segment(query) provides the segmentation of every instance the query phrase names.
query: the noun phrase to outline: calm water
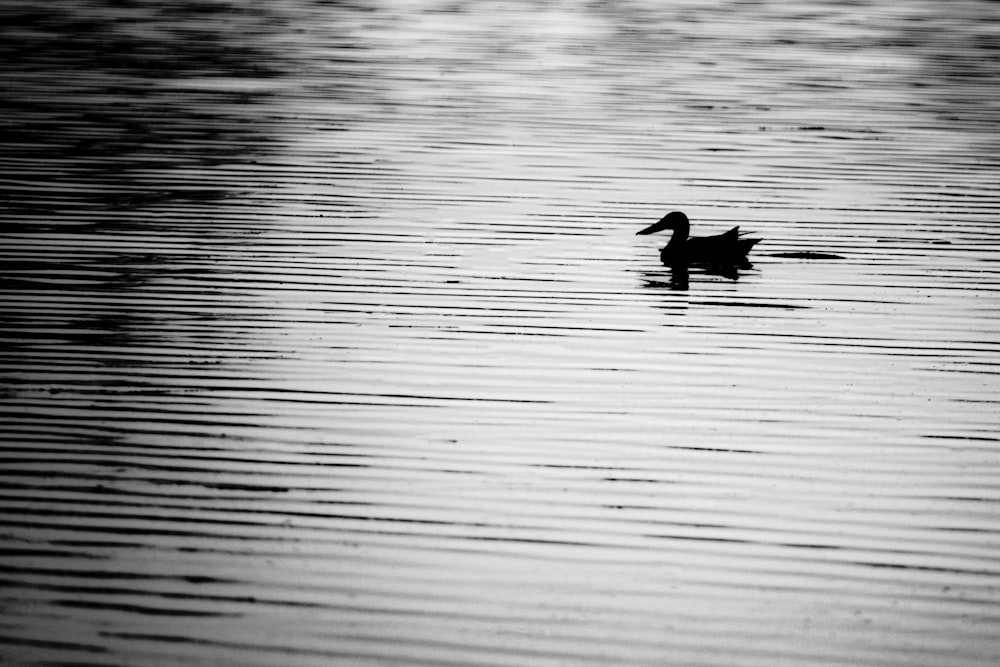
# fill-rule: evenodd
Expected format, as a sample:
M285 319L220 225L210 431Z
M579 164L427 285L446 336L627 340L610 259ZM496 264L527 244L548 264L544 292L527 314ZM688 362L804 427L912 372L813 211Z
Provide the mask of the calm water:
M0 660L19 665L993 665L1000 661L1000 168L1000 4L983 0L948 2L460 2L73 2L44 7L14 0L0 8L2 216L2 519L0 530ZM670 209L684 209L702 234L738 225L765 238L740 276L672 272L658 263L658 238L633 234ZM781 255L810 250L843 257L806 261Z

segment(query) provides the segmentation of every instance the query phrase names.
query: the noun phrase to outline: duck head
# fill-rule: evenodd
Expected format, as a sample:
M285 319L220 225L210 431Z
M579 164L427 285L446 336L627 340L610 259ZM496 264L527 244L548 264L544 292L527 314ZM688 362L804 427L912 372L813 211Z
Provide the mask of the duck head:
M677 230L681 229L685 230L689 229L690 224L686 215L679 211L675 211L668 214L655 223L637 232L636 235L647 235L666 230Z

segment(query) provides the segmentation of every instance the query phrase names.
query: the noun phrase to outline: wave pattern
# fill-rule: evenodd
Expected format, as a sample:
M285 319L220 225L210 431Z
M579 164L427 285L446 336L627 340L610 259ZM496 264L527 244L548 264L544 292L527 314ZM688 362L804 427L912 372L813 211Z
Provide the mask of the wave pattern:
M751 2L501 3L442 2L121 3L82 0L43 10L15 0L0 10L5 94L2 151L2 480L0 657L13 664L800 665L991 665L1000 660L1000 486L999 187L993 87L1000 73L996 3ZM658 264L655 241L633 232L672 208L683 208L703 231L739 225L765 237L741 275L672 271ZM836 253L841 259L794 259L801 252Z

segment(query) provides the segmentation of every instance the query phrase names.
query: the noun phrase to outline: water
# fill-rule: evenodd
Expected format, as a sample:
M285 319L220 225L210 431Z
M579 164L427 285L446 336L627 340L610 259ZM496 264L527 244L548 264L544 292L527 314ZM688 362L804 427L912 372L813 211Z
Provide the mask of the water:
M999 23L996 3L673 2L292 2L277 3L66 3L51 9L9 1L0 14L5 91L2 143L3 451L1 657L12 664L164 665L995 664L1000 658L1000 457L996 135ZM686 276L658 264L658 239L633 234L670 209L686 210L699 234L740 226L765 238L736 279L693 268ZM782 254L832 252L842 259L802 260Z

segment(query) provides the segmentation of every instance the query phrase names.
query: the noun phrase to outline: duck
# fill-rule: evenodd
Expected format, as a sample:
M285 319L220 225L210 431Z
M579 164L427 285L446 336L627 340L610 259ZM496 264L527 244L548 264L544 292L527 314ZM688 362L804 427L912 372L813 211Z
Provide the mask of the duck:
M636 235L647 235L666 230L674 230L670 240L660 251L661 261L668 266L685 266L689 264L700 264L714 266L744 266L748 264L747 255L761 239L757 238L747 238L741 234L737 226L722 234L702 237L689 237L690 221L683 212L673 211L664 216L657 222L637 232Z

